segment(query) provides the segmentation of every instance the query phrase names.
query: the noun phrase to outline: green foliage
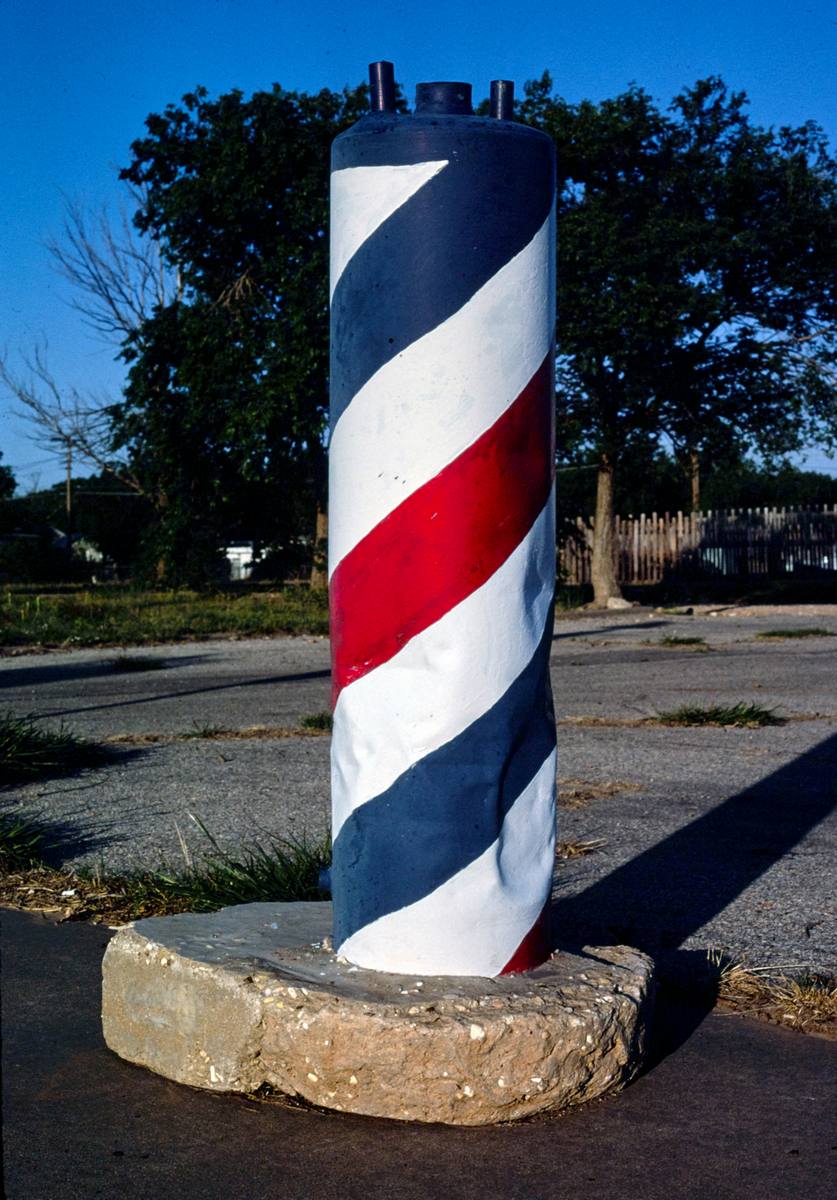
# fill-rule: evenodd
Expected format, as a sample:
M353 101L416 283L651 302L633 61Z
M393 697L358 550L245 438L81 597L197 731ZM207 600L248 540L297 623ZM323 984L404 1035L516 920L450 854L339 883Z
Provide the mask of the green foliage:
M147 136L133 143L133 160L122 176L144 191L145 203L136 216L137 227L157 238L181 282L181 296L148 319L124 348L130 378L124 399L112 410L115 445L126 451L145 490L155 498L160 524L149 553L153 575L166 582L193 585L218 577L216 549L225 537L244 536L266 546L285 543L300 530L313 535L315 501L325 485L323 436L327 410L328 306L327 283L327 217L330 144L336 134L353 123L366 108L366 89L308 95L275 88L246 98L236 89L213 101L202 88L147 119Z
M302 717L301 724L302 729L326 732L330 732L333 727L333 718L331 712L325 711L320 712Z
M154 511L150 503L108 473L72 478L73 520L76 534L97 548L104 556L123 570L129 570L136 563L143 537L154 523ZM9 541L7 550L0 550L0 572L16 581L67 580L69 566L65 552L52 549L50 529L64 529L66 522L65 483L60 483L41 490L13 498L0 505L0 534L16 533L28 535L29 550L15 550ZM90 577L83 562L74 561L72 570L78 578ZM39 539L36 547L31 544L31 537Z
M804 508L837 504L837 478L818 472L806 471L784 464L777 468L758 464L749 459L732 459L718 456L709 458L701 464L701 509L706 510L771 507ZM682 465L662 450L650 452L645 448L629 447L621 457L616 487L615 511L624 516L655 512L689 512L691 505L690 484ZM590 515L595 511L596 464L590 462L559 470L557 500L559 516L565 518Z
M320 872L330 864L331 841L328 835L316 842L270 837L265 844L257 843L235 853L224 852L204 825L197 821L213 849L199 863L178 871L159 870L141 873L124 879L135 909L162 912L186 908L190 911L210 912L228 905L265 901L281 902L325 899L319 885Z
M559 446L564 457L586 454L594 464L650 457L665 434L685 464L690 451L699 451L705 462L723 455L739 460L748 448L779 458L809 441L834 446L837 430L834 384L837 347L837 172L821 130L811 122L797 129L764 130L749 122L744 94L731 92L717 77L701 81L681 93L664 113L640 87L601 103L570 104L552 94L549 75L528 85L521 117L552 135L557 143L559 175L558 324ZM641 502L631 508L664 506Z
M55 545L52 531L42 527L37 532L25 534L7 534L0 539L0 579L23 583L35 583L60 579L81 580L90 577L87 565L77 560L69 561L66 551Z
M184 640L231 633L245 636L296 633L325 634L328 630L327 593L302 587L291 587L275 592L240 591L207 595L188 591L144 592L113 588L50 594L10 588L0 594L0 645L41 645L64 646L118 645Z
M11 468L2 464L1 460L0 463L0 502L9 500L14 494L16 487L16 482L14 474ZM0 451L0 461L3 456Z
M659 724L673 726L724 726L744 728L779 725L784 724L783 719L776 716L774 710L752 703L742 701L732 705L683 705L673 710L657 712L655 720Z
M49 839L49 830L39 822L27 817L5 813L0 816L0 871L14 871L28 868L42 863L45 852L52 848L52 843Z
M82 768L97 766L108 760L110 754L105 748L78 737L62 726L44 729L33 718L7 713L0 716L0 785L43 777L69 773Z

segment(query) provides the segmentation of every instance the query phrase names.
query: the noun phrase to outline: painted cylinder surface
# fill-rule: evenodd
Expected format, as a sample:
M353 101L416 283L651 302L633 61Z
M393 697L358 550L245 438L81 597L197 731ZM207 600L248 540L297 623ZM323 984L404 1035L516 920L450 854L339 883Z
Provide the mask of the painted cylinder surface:
M555 574L554 495L554 150L548 137L505 120L433 113L406 116L378 112L362 119L333 143L331 197L331 390L329 562L334 712L332 759L334 941L339 953L360 966L394 972L491 976L538 966L550 953L547 923L555 840L555 732L548 667Z

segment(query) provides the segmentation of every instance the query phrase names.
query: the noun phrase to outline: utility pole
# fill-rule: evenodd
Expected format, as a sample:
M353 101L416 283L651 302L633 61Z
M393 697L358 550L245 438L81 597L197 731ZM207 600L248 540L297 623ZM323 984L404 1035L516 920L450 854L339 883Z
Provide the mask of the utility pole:
M73 550L72 543L74 518L72 488L72 443L68 441L66 445L66 468L65 501L67 549L68 560L72 562Z

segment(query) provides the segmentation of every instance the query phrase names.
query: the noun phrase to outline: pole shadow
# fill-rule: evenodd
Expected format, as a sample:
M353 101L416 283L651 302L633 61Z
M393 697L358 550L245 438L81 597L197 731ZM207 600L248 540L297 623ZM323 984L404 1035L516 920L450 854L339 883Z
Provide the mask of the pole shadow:
M679 1045L713 1005L713 996L700 996L700 984L706 980L704 952L683 949L683 942L728 906L828 816L837 805L837 737L835 733L756 784L732 796L574 896L557 897L551 910L556 948L578 952L583 945L629 944L653 956L663 978L695 1006L691 1015L662 1013L662 1029L650 1065Z

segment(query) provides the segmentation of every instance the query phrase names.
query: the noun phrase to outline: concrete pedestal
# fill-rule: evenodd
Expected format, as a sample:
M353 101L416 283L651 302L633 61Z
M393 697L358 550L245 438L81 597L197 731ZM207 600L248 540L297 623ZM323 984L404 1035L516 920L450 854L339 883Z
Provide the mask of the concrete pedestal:
M263 1084L331 1109L406 1120L480 1125L576 1105L622 1087L638 1069L643 1053L653 969L647 956L627 947L586 948L581 955L555 954L549 962L528 974L498 978L412 977L361 970L337 958L330 948L331 906L325 903L255 903L228 908L213 914L186 914L141 920L117 932L108 947L103 964L103 1031L108 1046L119 1055L179 1082L216 1091L253 1092Z

